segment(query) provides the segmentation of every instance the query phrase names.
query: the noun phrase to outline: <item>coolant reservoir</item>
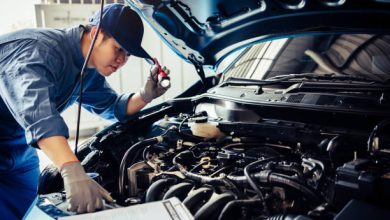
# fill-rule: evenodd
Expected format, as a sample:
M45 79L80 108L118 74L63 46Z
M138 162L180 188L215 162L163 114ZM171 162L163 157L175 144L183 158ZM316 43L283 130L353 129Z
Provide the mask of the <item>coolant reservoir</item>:
M188 124L194 136L195 135L200 137L209 138L218 138L224 136L224 135L217 126L218 126L218 122L210 121L209 122L208 117L204 116L200 116L202 117L191 118Z

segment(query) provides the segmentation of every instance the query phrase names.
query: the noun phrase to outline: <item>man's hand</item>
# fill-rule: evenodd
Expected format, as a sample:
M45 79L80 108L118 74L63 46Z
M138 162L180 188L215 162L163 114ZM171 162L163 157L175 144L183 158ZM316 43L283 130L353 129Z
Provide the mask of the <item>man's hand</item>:
M61 170L61 174L64 181L64 185L66 193L66 197L69 204L68 210L79 213L92 212L98 209L101 209L103 205L102 198L109 202L113 202L114 201L107 191L96 182L89 177L85 172L84 169L79 162L72 162L64 165Z
M140 94L141 98L147 103L151 102L154 99L161 96L162 95L170 88L170 84L168 87L162 87L158 82L158 65L153 65L153 66L150 71L150 75L147 80L145 84L144 88L141 89ZM169 74L169 69L168 69L164 66L162 69L168 74Z

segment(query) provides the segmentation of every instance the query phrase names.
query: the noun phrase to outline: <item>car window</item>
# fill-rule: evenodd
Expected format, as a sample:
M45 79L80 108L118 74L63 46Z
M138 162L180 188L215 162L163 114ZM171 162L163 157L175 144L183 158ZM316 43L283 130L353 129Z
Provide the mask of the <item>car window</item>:
M274 40L254 45L246 49L233 63L225 72L224 80L230 77L252 79L266 79L280 75L308 73L311 72L321 74L327 74L332 73L370 79L380 81L386 81L390 79L390 35L356 34L346 34L336 35L332 35L323 35L301 36Z

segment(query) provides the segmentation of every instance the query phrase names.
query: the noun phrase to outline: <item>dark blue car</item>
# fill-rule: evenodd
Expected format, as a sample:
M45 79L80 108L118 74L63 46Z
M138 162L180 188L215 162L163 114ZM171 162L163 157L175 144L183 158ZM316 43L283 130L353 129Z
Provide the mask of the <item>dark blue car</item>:
M106 204L105 209L113 209L165 200L176 196L196 219L390 219L390 98L390 0L205 0L192 1L188 0L127 0L128 4L140 14L178 55L194 65L200 80L176 98L140 112L125 123L117 123L98 133L82 144L79 154L85 169L116 199L116 204ZM41 174L37 206L53 217L75 215L67 210L61 177L55 168L49 166ZM212 69L214 76L206 77L205 68Z

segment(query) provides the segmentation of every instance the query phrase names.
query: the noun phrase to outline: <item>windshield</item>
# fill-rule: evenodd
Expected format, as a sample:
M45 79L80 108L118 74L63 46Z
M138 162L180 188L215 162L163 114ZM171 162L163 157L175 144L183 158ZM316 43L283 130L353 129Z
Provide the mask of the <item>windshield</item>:
M387 82L390 78L390 35L353 34L323 35L301 36L274 40L254 45L245 49L243 53L228 67L224 74L223 79L233 78L252 79L259 80L274 79L281 75L300 74L305 74L332 75L347 79L351 77L370 80L378 82Z

